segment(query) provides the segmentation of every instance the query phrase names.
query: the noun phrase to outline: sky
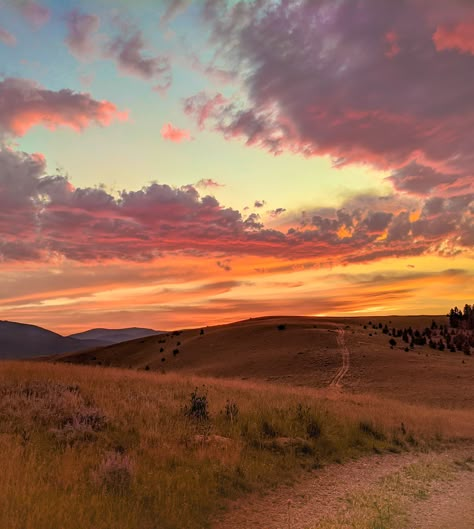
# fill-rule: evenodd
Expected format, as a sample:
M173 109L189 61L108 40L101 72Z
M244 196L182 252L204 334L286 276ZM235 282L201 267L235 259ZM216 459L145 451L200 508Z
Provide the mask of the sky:
M94 327L149 327L160 329L195 327L272 314L310 315L445 314L450 307L474 301L474 4L467 0L175 0L0 0L0 319L36 324L66 335Z

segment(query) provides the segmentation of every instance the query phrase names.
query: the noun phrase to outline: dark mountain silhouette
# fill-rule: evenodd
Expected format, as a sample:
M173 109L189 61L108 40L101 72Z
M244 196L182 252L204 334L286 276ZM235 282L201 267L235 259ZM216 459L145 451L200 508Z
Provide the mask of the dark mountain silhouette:
M114 344L131 340L152 336L159 334L164 331L157 331L152 329L133 327L131 328L117 329L97 328L82 332L70 335L69 338L88 342L97 340L106 344Z
M0 321L0 359L22 359L54 354L67 353L75 352L90 347L96 347L107 344L98 340L94 340L85 345L84 342L68 337L64 337L56 333L34 325L25 324L7 321Z

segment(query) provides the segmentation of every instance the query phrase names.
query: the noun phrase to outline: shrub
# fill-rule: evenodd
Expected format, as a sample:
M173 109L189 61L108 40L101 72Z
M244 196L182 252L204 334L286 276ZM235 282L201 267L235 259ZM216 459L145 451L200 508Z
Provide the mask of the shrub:
M395 339L393 338L392 337L389 341L389 343L392 347L396 346L397 343Z
M174 349L172 353L175 358L178 353L179 355L180 350L179 352L179 349Z
M190 399L190 405L184 407L184 413L188 418L197 420L201 421L205 421L209 420L209 415L207 393L208 392L204 390L201 394L199 391L197 387L191 394Z
M286 325L284 324L279 324L277 327L278 330L281 331L285 330L286 329Z

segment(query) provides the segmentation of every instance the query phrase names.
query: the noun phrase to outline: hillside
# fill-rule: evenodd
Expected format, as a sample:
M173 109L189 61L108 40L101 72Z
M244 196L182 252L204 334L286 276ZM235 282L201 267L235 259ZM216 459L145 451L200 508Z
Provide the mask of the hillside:
M398 336L394 348L389 345L389 337L378 328L380 324L398 328L422 329L431 326L433 316L393 317L371 318L320 318L286 317L256 318L226 325L170 332L129 342L61 356L54 360L93 365L113 366L164 372L178 372L208 376L271 381L296 386L307 386L319 388L338 386L355 393L370 392L411 402L421 402L447 407L474 407L474 365L473 358L460 352L438 351L425 346L416 346L411 350ZM446 323L446 317L434 317L438 325Z
M77 351L85 348L84 343L69 337L64 337L58 334L43 328L37 326L7 321L0 321L0 360L7 359L21 359ZM87 345L93 347L104 344L97 340L91 342Z

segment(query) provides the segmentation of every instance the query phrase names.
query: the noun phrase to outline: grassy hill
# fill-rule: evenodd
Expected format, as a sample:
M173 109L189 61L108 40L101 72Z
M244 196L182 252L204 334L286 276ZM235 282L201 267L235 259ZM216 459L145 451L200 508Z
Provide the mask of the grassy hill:
M455 352L433 350L427 346L415 346L412 350L400 337L395 337L396 345L392 347L389 342L390 336L382 332L380 325L398 329L409 328L424 330L435 320L438 326L447 322L446 317L420 316L393 316L372 318L324 318L278 317L252 319L225 325L176 331L119 344L61 356L54 360L84 364L143 369L164 373L175 372L186 374L283 383L291 386L327 387L341 367L341 347L338 341L337 328L344 331L344 343L350 353L350 366L341 383L345 390L355 393L373 393L414 403L430 404L443 407L474 408L474 358Z

